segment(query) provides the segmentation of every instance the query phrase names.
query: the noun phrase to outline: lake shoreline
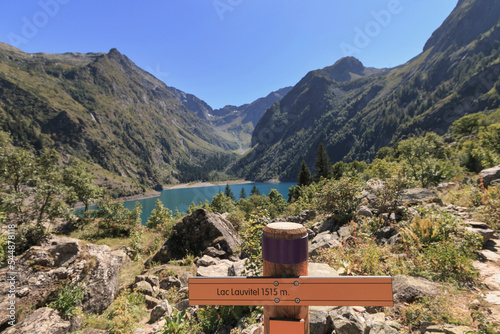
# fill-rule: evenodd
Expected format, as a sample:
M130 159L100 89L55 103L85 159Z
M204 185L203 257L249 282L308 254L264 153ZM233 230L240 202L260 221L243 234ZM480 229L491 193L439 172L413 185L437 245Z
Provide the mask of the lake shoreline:
M224 181L202 182L191 183L181 184L177 184L173 185L163 186L163 190L179 189L196 188L208 187L219 186L228 184L231 185L235 185L252 183L255 181L239 180L234 180L232 181Z

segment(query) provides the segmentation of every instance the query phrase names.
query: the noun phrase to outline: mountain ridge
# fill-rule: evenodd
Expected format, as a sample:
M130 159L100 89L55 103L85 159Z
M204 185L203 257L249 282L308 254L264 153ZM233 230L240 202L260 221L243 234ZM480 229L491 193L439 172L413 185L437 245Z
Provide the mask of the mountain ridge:
M230 171L241 177L260 180L273 179L296 180L301 160L305 159L312 168L316 149L320 143L324 144L332 162L360 160L371 161L379 149L414 134L430 131L443 135L453 121L469 113L499 108L499 94L493 88L500 75L500 6L484 0L462 0L428 41L423 52L404 64L390 69L367 69L355 58L343 58L331 66L310 72L303 77L281 101L273 105L264 115L256 126L252 139L252 149L230 167ZM496 21L489 26L481 24L479 32L472 41L462 36L453 36L481 19L483 12L488 12L488 17L496 17ZM454 30L456 26L462 27L458 32Z

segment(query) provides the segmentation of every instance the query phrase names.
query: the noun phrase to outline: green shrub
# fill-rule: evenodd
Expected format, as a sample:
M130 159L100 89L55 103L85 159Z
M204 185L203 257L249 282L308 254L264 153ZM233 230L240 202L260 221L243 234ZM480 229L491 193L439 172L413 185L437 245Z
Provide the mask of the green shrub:
M58 292L56 299L47 306L60 312L65 319L70 319L79 313L80 309L79 308L84 297L84 291L82 287L76 284L67 284L62 286Z
M485 223L487 223L490 227L496 231L500 231L500 187L490 187L484 191L483 204L480 211Z
M434 243L421 253L428 265L421 274L434 281L440 281L461 284L467 284L471 283L478 278L478 273L472 264L473 260L473 250L467 250L457 246L457 244L453 241L443 241L445 242Z
M211 211L216 212L221 214L224 213L233 211L235 208L235 203L232 199L221 192L220 192L214 196L210 204L210 207Z
M141 217L142 207L137 201L134 209L132 211L125 208L122 201L116 201L107 196L106 196L98 202L99 209L92 214L100 220L98 224L100 236L109 237L113 237L130 236L134 229L141 224Z
M358 181L343 177L339 180L328 180L322 188L321 192L317 194L316 203L317 210L332 214L340 221L347 224L355 215L357 209L361 201L360 193L362 189L362 185Z
M85 314L84 323L84 327L88 327L110 331L113 334L127 334L132 333L138 327L138 323L147 315L147 311L145 302L145 298L143 294L136 292L129 293L127 292L122 292L111 304L102 315L98 315Z
M449 324L464 325L468 322L464 319L457 318L450 310L452 306L448 300L439 296L434 298L426 297L420 297L413 303L405 307L402 311L402 323L413 329L419 328L422 322L429 322L441 324Z
M166 225L172 217L172 212L167 207L166 209L160 199L157 199L155 203L155 209L152 210L151 214L148 219L146 225L148 228L153 229L160 227L162 227Z
M200 309L197 313L199 323L203 332L208 333L214 333L223 328L229 325L235 325L243 316L252 312L256 308L252 306L207 306L207 307Z
M241 252L246 254L245 263L245 267L243 275L250 276L257 276L262 275L262 247L261 242L263 229L269 221L267 210L262 210L251 215L250 219L247 222L241 233L241 244L239 247Z

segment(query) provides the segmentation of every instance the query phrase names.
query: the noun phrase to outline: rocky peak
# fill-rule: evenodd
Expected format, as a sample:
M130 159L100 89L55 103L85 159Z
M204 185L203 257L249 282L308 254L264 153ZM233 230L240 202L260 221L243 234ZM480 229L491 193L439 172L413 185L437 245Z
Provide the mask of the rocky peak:
M351 74L355 74L363 76L365 68L363 64L357 59L353 57L344 57L337 61L334 65L324 68L323 72L327 74L327 76L336 81L341 82L349 81L353 79Z

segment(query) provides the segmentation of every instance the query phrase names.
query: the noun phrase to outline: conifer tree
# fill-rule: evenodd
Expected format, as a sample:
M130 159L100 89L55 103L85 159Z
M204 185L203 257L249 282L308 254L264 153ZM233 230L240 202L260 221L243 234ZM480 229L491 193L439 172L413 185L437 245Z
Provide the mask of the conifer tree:
M331 177L331 168L330 166L328 154L322 143L320 143L320 144L317 151L315 165L315 176L314 178L317 183L322 177L327 179Z
M240 194L240 199L246 199L247 196L246 193L245 189L242 187Z
M255 195L260 196L261 194L257 187L256 188L255 184L251 190L251 195Z
M306 160L302 160L301 168L299 173L298 176L298 185L301 186L306 185L306 186L311 184L312 182L313 181L311 172L305 161Z
M224 194L228 197L232 199L234 202L236 199L234 193L233 193L228 184L226 184L225 192Z

